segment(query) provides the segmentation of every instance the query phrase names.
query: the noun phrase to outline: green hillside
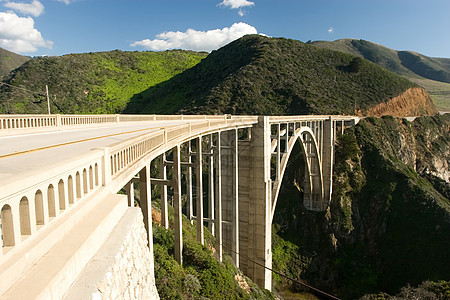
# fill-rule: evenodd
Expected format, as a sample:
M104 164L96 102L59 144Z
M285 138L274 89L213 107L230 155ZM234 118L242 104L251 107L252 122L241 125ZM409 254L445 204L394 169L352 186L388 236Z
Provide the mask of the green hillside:
M1 78L7 75L13 70L17 68L24 63L30 59L29 57L19 55L1 48L0 49L0 78Z
M58 57L42 57L29 60L7 78L4 81L14 87L3 85L0 89L0 113L45 113L47 108L44 93L46 84L48 85L53 113L121 113L131 97L149 87L169 79L175 75L195 65L208 54L177 50L161 52L126 52L115 50L116 51L80 54L71 54Z
M398 74L402 75L424 87L431 95L440 110L450 111L450 58L436 58L428 57L418 53L409 51L397 51L365 40L347 39L342 39L331 42L325 41L318 41L312 42L309 44L322 48L330 49L359 56L367 59Z
M199 64L166 82L156 85L133 97L126 109L129 113L161 113L166 112L203 113L261 114L277 115L284 114L306 114L321 113L338 114L342 113L351 114L355 113L355 109L363 111L383 101L388 101L390 97L396 96L415 85L402 77L361 58L339 52L307 45L299 41L280 38L272 38L249 34L213 52Z

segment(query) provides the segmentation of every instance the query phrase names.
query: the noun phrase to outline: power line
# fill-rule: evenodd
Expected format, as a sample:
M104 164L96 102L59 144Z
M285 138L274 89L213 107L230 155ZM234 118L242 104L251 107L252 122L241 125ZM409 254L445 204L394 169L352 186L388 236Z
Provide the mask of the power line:
M5 82L1 82L0 84L2 85L6 85L12 87L18 88L29 92L38 94L42 96L43 95L45 94L41 91L35 91L27 89L21 86L12 85Z
M311 286L305 283L301 282L282 273L272 269L252 259L233 250L226 247L222 244L222 247L226 249L226 251L230 251L236 253L234 254L238 254L240 258L243 258L270 271L289 280L290 280L307 288L322 295L334 300L339 300L341 299L337 297Z

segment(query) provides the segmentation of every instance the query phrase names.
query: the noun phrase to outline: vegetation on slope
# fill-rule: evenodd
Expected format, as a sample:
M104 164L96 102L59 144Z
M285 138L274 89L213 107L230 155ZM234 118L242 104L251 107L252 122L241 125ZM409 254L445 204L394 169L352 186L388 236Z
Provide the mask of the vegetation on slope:
M446 83L432 80L428 79L412 78L410 80L425 88L430 94L433 100L436 104L437 110L445 112L450 112L450 83Z
M430 300L445 300L450 299L450 281L440 280L442 281L434 282L426 281L421 284L417 287L412 287L408 285L402 288L399 293L395 296L391 296L385 293L372 294L363 296L360 300L409 300L413 299Z
M351 55L307 45L298 41L281 38L272 38L249 34L213 52L199 64L166 82L155 86L133 97L125 111L135 113L161 113L174 112L220 114L220 113L277 115L284 114L354 114L355 108L364 112L366 109L400 94L415 84L397 75L366 60Z
M208 54L177 50L161 52L123 52L115 49L116 51L80 54L71 54L58 57L43 57L31 59L13 72L5 81L14 87L4 85L0 87L0 113L46 113L45 85L48 85L53 113L73 113L84 114L117 113L122 112L130 98L135 94L166 80L198 63L198 62Z
M7 75L13 70L17 68L24 63L30 59L29 57L19 55L1 48L0 49L0 78L1 78Z
M309 42L314 46L343 52L365 58L375 63L396 73L404 76L422 86L431 94L439 109L446 111L450 111L450 58L436 58L428 57L418 53L409 51L398 51L364 40L346 39L342 39L331 42L325 41L321 41Z
M192 225L183 215L183 265L178 264L174 258L174 232L172 228L166 230L154 222L153 227L153 243L155 266L155 277L157 290L161 299L274 299L273 295L267 290L262 290L256 285L238 269L234 267L230 257L225 254L223 263L219 263L213 254L214 248L214 237L205 227L205 246L196 241L196 224ZM173 224L173 209L170 208L169 217L170 223ZM154 210L159 211L159 203L154 203Z
M292 276L305 280L318 287L335 293L346 299L359 297L367 293L385 292L394 294L407 284L417 285L426 280L448 280L450 273L450 258L448 254L450 243L450 201L446 196L450 191L450 185L438 177L441 170L436 170L436 161L443 160L449 161L450 151L450 115L418 118L414 123L387 117L381 119L371 118L363 120L356 126L347 130L345 135L341 136L336 151L333 198L328 212L308 212L301 205L302 194L297 185L288 182L302 182L302 158L297 155L290 163L297 166L287 177L281 192L275 215L276 235L290 245L287 250L297 247L298 251L289 251L290 257L283 256L284 263L272 263ZM274 245L274 257L279 257L278 250L277 241ZM292 262L296 262L298 270L291 270Z

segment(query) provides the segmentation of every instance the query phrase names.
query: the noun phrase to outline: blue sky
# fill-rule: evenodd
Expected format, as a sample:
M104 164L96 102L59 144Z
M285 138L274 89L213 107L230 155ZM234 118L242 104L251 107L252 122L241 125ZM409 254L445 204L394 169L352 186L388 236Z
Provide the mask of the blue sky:
M412 50L428 56L450 58L450 0L252 0L46 0L0 0L0 47L20 54L33 56L104 51L119 49L126 51L162 50L175 48L210 51L216 49L245 34L254 33L296 39L305 42L309 40L334 40L344 38L365 39L398 50Z

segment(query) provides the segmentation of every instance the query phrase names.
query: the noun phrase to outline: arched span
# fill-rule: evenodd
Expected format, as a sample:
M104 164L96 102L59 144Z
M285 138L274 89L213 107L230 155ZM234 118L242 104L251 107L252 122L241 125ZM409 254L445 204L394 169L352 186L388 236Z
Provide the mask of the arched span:
M274 182L272 186L272 221L274 214L280 189L288 161L296 142L299 142L305 159L305 176L304 199L303 198L304 206L309 210L321 210L324 192L322 165L318 143L313 131L308 127L301 127L295 130L295 134L289 138L287 148L281 159L279 172L280 176Z

